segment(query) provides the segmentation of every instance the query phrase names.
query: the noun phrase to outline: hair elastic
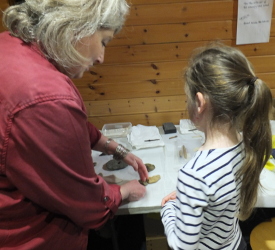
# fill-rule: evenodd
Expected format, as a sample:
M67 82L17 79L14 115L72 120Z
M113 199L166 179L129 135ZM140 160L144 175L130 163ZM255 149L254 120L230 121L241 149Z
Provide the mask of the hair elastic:
M256 77L251 78L251 79L248 84L249 85L251 86L255 84L255 83L258 78L259 77L254 76Z

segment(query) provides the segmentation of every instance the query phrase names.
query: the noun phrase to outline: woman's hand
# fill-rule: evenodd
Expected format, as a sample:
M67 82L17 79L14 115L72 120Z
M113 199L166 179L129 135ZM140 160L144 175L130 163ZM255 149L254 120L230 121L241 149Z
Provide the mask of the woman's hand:
M162 199L161 206L163 207L167 201L171 200L175 200L176 198L176 191L173 191L173 192L166 196Z
M138 171L141 181L146 181L148 178L148 172L146 167L140 158L130 152L124 157L123 161L124 161L129 165L130 165L135 169L133 170ZM118 145L118 143L113 140L109 141L110 142L106 144L108 138L102 135L100 139L97 143L93 148L95 150L96 150L109 154L114 154L115 151Z
M141 181L145 181L149 178L147 169L143 162L140 158L129 152L125 157L123 160L124 161L128 164L132 166L136 172L137 171L138 171Z
M122 198L122 200L135 201L139 200L145 196L146 190L145 186L141 185L138 180L132 180L120 186L120 190Z

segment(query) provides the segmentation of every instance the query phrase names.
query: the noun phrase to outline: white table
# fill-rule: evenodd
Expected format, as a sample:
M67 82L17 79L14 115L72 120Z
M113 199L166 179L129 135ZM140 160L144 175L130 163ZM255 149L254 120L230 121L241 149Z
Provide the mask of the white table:
M149 173L149 176L157 175L159 174L162 178L156 183L147 185L146 187L147 191L145 197L138 201L124 204L118 209L118 214L142 214L159 212L161 208L161 201L164 196L175 190L177 179L177 172L187 160L179 156L178 150L179 138L183 141L187 141L191 139L198 139L199 135L196 131L187 135L180 134L179 132L172 134L164 134L161 127L160 132L165 143L165 147L148 148L146 149L132 150L132 153L136 155L142 159L144 163L150 163L155 165L156 169ZM275 172L264 169L262 172L260 181L262 185L260 189L257 202L256 207L275 207ZM93 159L96 163L95 170L97 174L102 173L103 176L114 175L119 178L126 180L139 179L138 173L134 171L131 166L126 167L125 169L113 171L107 171L102 169L103 164L112 159L112 156L98 156L102 153L93 150ZM129 148L130 146L126 138L117 138L115 140ZM168 139L173 136L177 136L177 138Z

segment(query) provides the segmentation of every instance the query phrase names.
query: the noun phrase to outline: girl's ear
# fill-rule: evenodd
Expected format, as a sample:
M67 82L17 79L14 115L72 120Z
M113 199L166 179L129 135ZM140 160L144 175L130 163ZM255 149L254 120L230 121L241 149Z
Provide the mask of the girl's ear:
M196 95L196 102L197 108L196 106L197 110L198 114L204 113L203 112L206 108L206 101L202 93L201 92L197 92Z

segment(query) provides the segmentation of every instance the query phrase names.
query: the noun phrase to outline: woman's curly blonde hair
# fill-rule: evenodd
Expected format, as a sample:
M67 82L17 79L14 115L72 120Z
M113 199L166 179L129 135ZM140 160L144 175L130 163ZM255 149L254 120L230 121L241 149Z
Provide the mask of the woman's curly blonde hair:
M126 14L128 13L129 7L125 0L26 0L23 3L9 7L4 11L3 22L12 35L18 37L27 43L36 44L45 56L56 64L66 69L80 65L87 59L80 55L75 49L75 44L84 37L90 36L100 29L108 29L112 30L116 33L121 29L124 23Z

